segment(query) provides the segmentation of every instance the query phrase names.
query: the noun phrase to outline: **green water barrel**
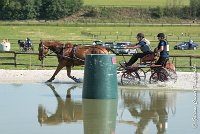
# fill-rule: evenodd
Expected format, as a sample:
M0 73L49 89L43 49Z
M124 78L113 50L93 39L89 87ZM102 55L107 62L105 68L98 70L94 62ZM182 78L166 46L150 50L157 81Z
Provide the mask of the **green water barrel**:
M91 54L86 56L85 64L84 75L83 91L82 96L83 98L92 99L116 99L117 97L117 90L118 86L117 77L117 72L116 55L112 54Z
M0 51L3 51L3 45L4 44L0 43Z
M84 134L114 134L115 132L116 125L117 107L117 99L83 99L83 116L84 130Z

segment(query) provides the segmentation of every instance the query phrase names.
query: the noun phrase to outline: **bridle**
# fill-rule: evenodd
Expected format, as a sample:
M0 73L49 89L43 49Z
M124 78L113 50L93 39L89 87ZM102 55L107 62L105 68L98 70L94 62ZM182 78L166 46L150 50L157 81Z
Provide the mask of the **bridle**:
M46 58L46 55L43 53L44 49L49 49L47 51L50 49L44 45L42 41L39 45L40 45L38 49L39 53L38 52L39 58L39 60L43 60L43 58ZM52 51L51 53L53 53Z

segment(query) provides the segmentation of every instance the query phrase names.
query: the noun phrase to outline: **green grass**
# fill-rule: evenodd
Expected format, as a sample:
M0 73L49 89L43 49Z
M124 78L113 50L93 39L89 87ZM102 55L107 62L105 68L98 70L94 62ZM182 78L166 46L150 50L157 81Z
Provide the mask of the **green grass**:
M168 5L179 5L177 6L189 5L190 0L176 0L178 1L172 0L158 0L160 1L156 0L84 0L84 5L101 6L99 5L112 6L131 6L146 7L150 7L163 6L161 7Z
M173 50L173 47L176 43L189 40L191 37L195 42L200 43L200 27L187 26L183 27L183 26L154 27L145 26L125 27L75 27L53 26L0 26L0 39L9 39L11 42L11 51L20 51L16 40L20 39L25 40L26 36L33 40L33 44L36 53L37 51L39 39L56 40L60 40L65 42L70 41L75 44L78 43L92 43L92 39L93 40L99 39L105 41L131 41L132 43L136 43L136 39L135 37L138 32L145 32L146 36L151 42L153 48L155 48L158 42L156 36L158 32L163 32L167 35L170 46L170 54L174 55L175 54L185 54L200 55L200 47L196 51L190 50L183 50L185 51L177 50ZM32 66L35 65L40 65L40 61L38 59L37 55L17 55L17 63L26 63L26 65L20 65L16 68L13 66L4 65L0 65L0 69L43 69L39 66ZM49 57L45 59L45 65L57 65L57 59L54 57ZM178 58L178 65L183 65L188 66L189 64L188 59L184 58ZM98 38L94 38L82 35L81 32L84 31L89 32L98 35ZM199 60L193 60L192 64L196 64L200 66ZM9 62L8 60L1 60L0 63ZM118 57L118 62L124 59L122 57ZM56 67L46 68L44 69L52 69ZM75 67L75 69L79 69L82 67ZM6 55L0 54L1 57ZM182 32L184 34L182 37ZM131 57L126 57L129 58Z

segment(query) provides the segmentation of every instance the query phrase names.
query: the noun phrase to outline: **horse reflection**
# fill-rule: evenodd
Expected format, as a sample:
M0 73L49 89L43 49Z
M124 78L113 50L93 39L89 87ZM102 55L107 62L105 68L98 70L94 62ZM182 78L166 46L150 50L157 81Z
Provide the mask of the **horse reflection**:
M140 120L137 122L132 122L133 125L137 127L135 134L143 134L144 131L146 127L149 123L151 121L153 121L157 129L157 133L160 134L162 134L166 132L166 129L167 127L169 107L172 108L175 100L174 96L171 94L166 94L165 92L161 93L155 92L150 92L148 95L144 94L142 96L140 92L131 92L127 93L124 93L122 97L124 98L124 104L127 108L133 117ZM146 100L146 97L149 97L149 101ZM130 125L130 121L126 123L129 123Z
M83 120L82 115L82 104L78 102L75 102L71 100L71 96L70 91L76 88L78 86L73 86L68 89L67 93L66 100L63 100L60 95L56 92L55 87L52 85L48 84L49 88L50 87L54 94L57 100L57 108L55 113L50 115L48 115L46 109L41 105L38 106L38 121L41 125L45 124L50 125L54 125L59 124L65 122L65 123L72 122L77 122L79 120Z

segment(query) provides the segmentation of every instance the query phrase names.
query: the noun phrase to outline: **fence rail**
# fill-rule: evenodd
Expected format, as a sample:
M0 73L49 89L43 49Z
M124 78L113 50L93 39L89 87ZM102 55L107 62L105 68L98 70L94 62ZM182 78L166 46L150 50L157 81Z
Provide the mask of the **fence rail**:
M1 65L15 65L13 66L17 67L17 65L27 65L30 63L17 63L17 55L38 55L38 53L34 52L23 52L7 51L0 51L0 58L1 62L3 60L8 60L11 62L1 63L0 64ZM170 55L170 59L172 59L172 63L174 64L176 68L193 68L193 64L194 65L192 61L194 59L200 59L200 55ZM188 65L184 66L179 66L177 65L179 57L180 58L188 58ZM45 65L45 62L43 61L40 62L42 63L36 65L36 64L31 66L51 67L55 67L55 65ZM116 55L119 56L131 56L128 54L118 54L120 55ZM52 55L48 55L49 57L52 56L57 56L54 54ZM197 69L200 69L200 66L196 66ZM6 54L12 54L8 56Z

